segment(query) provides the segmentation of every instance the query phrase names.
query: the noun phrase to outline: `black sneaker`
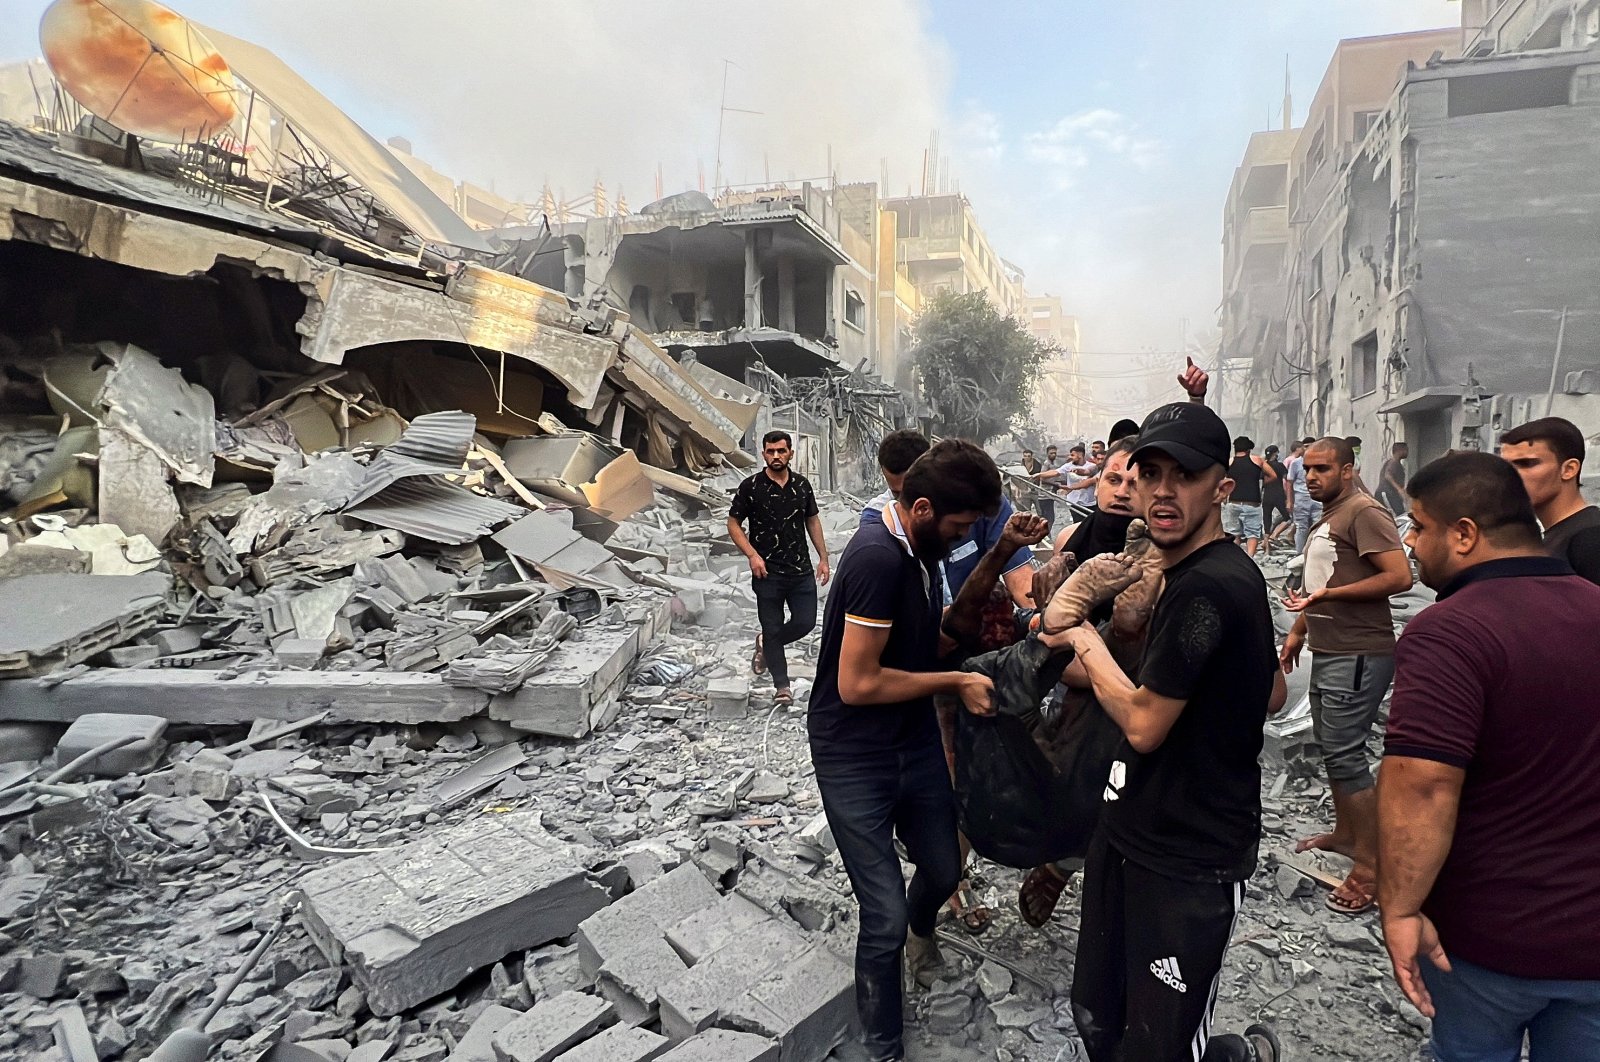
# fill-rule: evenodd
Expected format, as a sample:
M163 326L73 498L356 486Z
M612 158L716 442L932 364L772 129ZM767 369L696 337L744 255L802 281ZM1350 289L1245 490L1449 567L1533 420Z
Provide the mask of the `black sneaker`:
M1265 1025L1256 1024L1247 1028L1244 1034L1244 1038L1251 1048L1255 1062L1281 1062L1284 1056L1280 1043L1274 1032Z

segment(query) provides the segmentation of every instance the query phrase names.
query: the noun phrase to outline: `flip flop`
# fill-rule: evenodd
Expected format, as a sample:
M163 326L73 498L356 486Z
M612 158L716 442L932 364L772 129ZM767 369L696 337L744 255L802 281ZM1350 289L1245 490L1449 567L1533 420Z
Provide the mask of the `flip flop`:
M1330 892L1324 899L1325 906L1331 911L1344 915L1353 916L1361 915L1377 906L1375 892L1371 891L1364 885L1348 878L1339 886Z
M970 882L964 880L952 897L950 906L954 917L969 934L978 936L986 932L992 923L992 914L988 908L975 900Z
M1067 883L1067 878L1061 875L1053 866L1047 864L1035 868L1024 878L1019 891L1019 909L1024 922L1036 928L1042 928L1051 918Z
M764 653L764 638L763 634L757 634L754 653L751 662L752 673L758 676L766 672Z

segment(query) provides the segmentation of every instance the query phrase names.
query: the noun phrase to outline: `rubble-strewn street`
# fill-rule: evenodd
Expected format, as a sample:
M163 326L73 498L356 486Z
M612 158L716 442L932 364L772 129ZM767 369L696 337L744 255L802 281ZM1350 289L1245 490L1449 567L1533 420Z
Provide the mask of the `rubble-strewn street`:
M1420 0L1414 5L1313 5L1291 27L1259 0L1191 16L1141 7L818 1L799 11L675 3L233 5L192 0L26 0L1 26L0 92L0 1062L1090 1062L1433 1062L1491 1041L1567 1062L1573 1028L1534 1028L1554 1000L1600 1029L1595 894L1600 706L1582 652L1600 616L1600 530L1592 457L1600 440L1599 0ZM1333 51L1309 94L1299 67L1321 41Z

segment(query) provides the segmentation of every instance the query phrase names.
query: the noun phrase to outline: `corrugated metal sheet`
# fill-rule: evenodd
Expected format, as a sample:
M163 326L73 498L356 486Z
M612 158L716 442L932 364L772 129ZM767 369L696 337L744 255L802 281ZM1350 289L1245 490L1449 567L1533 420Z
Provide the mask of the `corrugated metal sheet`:
M475 416L461 411L444 411L420 416L412 420L398 440L383 450L368 467L365 480L349 504L353 506L365 502L404 478L458 474L463 469L476 425Z
M406 478L390 485L376 497L347 509L348 514L366 522L443 544L460 545L476 541L508 521L529 512L526 508L472 493L464 488L436 478Z

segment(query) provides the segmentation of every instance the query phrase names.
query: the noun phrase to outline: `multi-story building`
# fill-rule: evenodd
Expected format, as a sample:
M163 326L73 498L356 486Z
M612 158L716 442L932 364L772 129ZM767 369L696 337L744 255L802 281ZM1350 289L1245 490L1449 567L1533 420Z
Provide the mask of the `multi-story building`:
M1547 412L1568 416L1591 434L1600 428L1600 179L1594 160L1593 131L1600 120L1600 41L1595 40L1597 3L1507 2L1467 4L1461 29L1343 43L1297 145L1292 165L1284 349L1259 352L1255 376L1276 380L1271 400L1259 393L1250 413L1266 434L1330 433L1363 437L1366 455L1383 455L1392 441L1408 441L1414 461L1425 462L1451 449L1493 448L1502 430ZM1374 79L1392 62L1402 63L1385 96L1374 83L1356 95L1346 74L1356 50L1368 52L1363 66Z
M1087 430L1093 404L1090 384L1081 374L1081 344L1078 318L1064 312L1062 301L1058 296L1047 295L1027 296L1024 301L1024 323L1035 338L1052 346L1054 352L1041 373L1034 409L1036 418L1054 440L1078 439Z
M1221 333L1216 386L1218 398L1227 400L1226 414L1236 420L1263 400L1269 409L1279 400L1274 381L1285 378L1283 361L1279 356L1284 349L1284 284L1289 236L1288 213L1289 170L1300 130L1286 129L1253 133L1231 183L1224 215L1223 240L1223 295L1220 318ZM1240 429L1259 430L1255 425L1240 424Z
M943 293L984 292L1003 314L1020 314L1025 298L1019 273L994 251L968 200L958 193L891 198L884 205L897 215L897 258L924 299Z

